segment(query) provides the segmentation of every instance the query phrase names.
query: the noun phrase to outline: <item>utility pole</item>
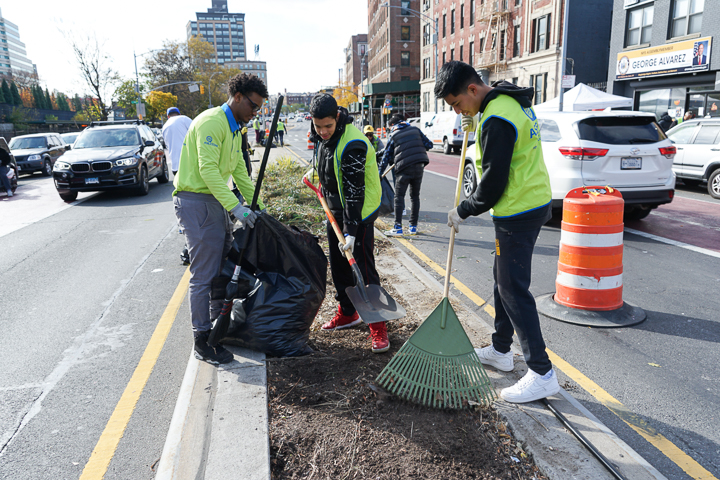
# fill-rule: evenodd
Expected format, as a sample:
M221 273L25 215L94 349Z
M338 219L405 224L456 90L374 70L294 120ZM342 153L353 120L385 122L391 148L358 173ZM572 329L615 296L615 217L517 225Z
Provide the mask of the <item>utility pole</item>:
M564 0L563 24L562 45L561 69L560 78L559 105L559 111L563 112L563 105L564 89L562 85L562 79L565 74L566 60L567 38L569 18L568 13L569 0Z

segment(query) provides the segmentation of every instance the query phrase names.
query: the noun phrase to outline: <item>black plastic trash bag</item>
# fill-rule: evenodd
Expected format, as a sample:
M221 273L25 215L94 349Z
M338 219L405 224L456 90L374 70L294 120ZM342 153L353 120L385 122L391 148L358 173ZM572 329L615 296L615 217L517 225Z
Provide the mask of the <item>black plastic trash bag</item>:
M258 215L254 228L236 231L233 249L228 257L231 263L239 262L239 253L247 241L242 261L243 272L252 273L259 281L243 303L247 315L242 323L231 320L227 335L223 342L259 351L275 356L297 356L313 352L308 345L310 327L325 297L326 287L327 259L315 235L286 226L268 214Z
M390 214L394 212L394 191L387 177L381 179L382 195L381 200L381 204L379 208L379 213L382 215L386 215Z

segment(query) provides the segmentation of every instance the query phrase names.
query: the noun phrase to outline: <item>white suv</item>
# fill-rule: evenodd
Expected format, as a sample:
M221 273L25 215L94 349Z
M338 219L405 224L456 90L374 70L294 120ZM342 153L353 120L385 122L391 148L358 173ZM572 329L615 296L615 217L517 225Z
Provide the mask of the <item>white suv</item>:
M697 186L703 181L708 181L707 190L713 198L720 199L720 119L702 119L686 121L668 131L667 135L677 148L677 153L673 162L673 169L677 177L682 179L683 183L689 186Z
M641 112L610 111L606 112L537 112L544 159L550 176L553 208L561 208L564 197L572 189L583 186L598 185L608 185L619 190L625 201L625 218L629 220L645 218L651 210L662 204L672 202L676 179L671 166L676 149L657 124L654 115ZM467 197L475 188L477 176L471 163L467 162L464 177L464 192Z

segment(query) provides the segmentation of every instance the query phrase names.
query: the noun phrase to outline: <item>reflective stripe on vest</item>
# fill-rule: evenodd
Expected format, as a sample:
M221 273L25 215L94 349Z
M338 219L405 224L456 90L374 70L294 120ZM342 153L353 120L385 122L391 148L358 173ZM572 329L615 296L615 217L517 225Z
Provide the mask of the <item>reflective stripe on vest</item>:
M376 158L375 150L368 140L356 126L349 124L345 126L345 131L339 141L334 153L334 170L337 182L342 206L345 207L345 198L342 183L342 170L340 166L342 155L346 147L351 143L357 141L363 141L367 146L365 169L365 193L364 202L362 210L362 219L365 220L371 216L380 206L382 193Z
M524 108L512 97L502 94L489 102L478 124L476 138L481 140L482 125L492 117L500 118L512 124L515 129L516 137L507 185L501 197L489 212L493 217L509 217L524 213L544 206L551 202L552 196L549 177L543 156L538 122L532 107ZM482 174L482 150L481 141L476 141L476 167L479 179Z

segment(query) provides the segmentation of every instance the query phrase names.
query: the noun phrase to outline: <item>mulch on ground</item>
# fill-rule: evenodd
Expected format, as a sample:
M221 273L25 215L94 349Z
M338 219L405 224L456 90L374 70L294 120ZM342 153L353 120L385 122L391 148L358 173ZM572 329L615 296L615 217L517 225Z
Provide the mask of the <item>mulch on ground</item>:
M376 377L424 318L417 318L412 305L406 304L382 278L383 287L408 310L408 317L388 324L391 350L383 354L373 354L370 349L369 329L366 325L330 333L320 331L320 326L334 316L337 306L329 270L327 296L311 329L310 342L315 354L297 358L267 359L272 479L443 479L545 479L493 408L458 411L441 411L408 403L388 395L373 383ZM390 247L389 242L377 238L378 253Z

